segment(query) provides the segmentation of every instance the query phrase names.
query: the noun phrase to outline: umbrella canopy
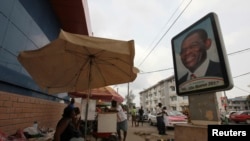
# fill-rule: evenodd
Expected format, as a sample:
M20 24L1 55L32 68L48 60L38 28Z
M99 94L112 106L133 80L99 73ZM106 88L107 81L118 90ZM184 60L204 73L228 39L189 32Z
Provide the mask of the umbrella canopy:
M95 88L90 90L91 95L89 97L91 99L107 101L111 101L114 100L121 103L122 102L124 101L124 98L119 94L112 88L108 86L105 87L97 88ZM83 91L81 92L68 92L69 96L73 97L88 98L88 92L89 91Z
M134 40L124 41L93 37L83 35L73 34L61 30L59 37L46 46L36 50L24 51L19 54L18 59L34 80L40 87L42 89L49 93L53 94L65 92L74 92L116 84L126 83L135 80L136 76L136 69L133 63L135 53L134 50Z
M125 83L135 80L138 70L134 66L133 62L135 53L134 44L134 40L124 41L101 38L87 36L69 33L61 30L59 37L47 45L37 50L25 51L21 52L18 56L18 59L34 80L40 87L42 89L51 94L67 92L75 92L88 90L88 96L86 104L86 108L85 121L87 121L89 96L91 95L91 89L111 85ZM87 134L87 124L85 124L85 137Z

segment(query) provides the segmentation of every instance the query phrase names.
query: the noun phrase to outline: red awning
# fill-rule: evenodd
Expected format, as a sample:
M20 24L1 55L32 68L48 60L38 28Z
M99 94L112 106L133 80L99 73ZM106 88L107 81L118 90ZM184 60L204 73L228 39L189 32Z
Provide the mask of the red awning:
M123 102L124 100L124 98L120 95L112 88L108 86L99 88L91 89L90 96L89 98L91 99L107 101L111 101L114 100L118 102ZM74 97L82 98L84 98L82 99L87 98L88 94L88 93L87 89L86 91L78 92L68 92L69 96Z

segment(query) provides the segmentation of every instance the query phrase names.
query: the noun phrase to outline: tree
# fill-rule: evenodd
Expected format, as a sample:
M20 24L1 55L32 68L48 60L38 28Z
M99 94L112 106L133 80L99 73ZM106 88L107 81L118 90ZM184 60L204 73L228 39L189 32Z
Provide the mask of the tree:
M134 105L133 102L135 98L135 95L134 95L132 90L130 90L129 94L125 96L125 98L127 105L129 109Z

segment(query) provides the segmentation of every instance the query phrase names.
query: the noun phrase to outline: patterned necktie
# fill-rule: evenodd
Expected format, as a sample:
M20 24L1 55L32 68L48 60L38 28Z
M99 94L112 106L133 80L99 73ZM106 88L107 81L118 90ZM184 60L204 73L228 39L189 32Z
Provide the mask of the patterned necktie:
M195 74L191 74L190 77L190 79L195 79L196 77L196 75Z

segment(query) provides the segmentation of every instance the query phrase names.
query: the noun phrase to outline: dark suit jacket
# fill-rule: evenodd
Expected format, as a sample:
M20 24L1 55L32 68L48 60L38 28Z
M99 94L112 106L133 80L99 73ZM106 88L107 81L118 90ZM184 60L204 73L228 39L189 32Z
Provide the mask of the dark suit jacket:
M210 60L209 63L208 68L205 74L205 76L206 76L210 77L208 76L214 77L212 76L219 77L223 77L221 68L220 63L216 62ZM180 83L178 84L181 84L185 82L186 80L187 82L188 74L187 72L183 77L180 78L178 82Z

